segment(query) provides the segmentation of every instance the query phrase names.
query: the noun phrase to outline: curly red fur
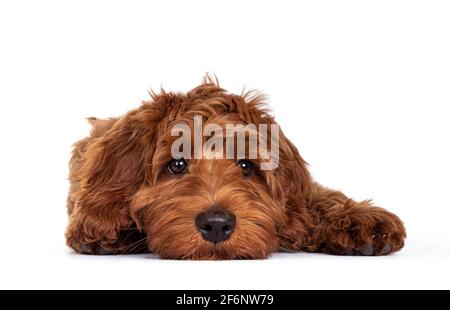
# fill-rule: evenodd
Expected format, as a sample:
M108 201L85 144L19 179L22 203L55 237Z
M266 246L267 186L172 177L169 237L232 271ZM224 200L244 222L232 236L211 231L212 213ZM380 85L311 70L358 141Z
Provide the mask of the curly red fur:
M312 180L306 164L293 144L281 132L279 167L272 171L260 171L245 179L234 161L223 159L200 159L190 160L189 172L181 177L167 174L164 168L171 159L170 146L175 138L169 134L172 127L181 122L192 126L194 116L200 115L205 122L220 124L277 124L264 106L264 97L254 92L238 95L230 94L220 87L217 82L207 77L201 85L186 93L152 93L152 100L120 117L103 120L92 118L88 119L92 126L91 136L75 143L70 164L70 192L68 198L69 223L66 232L67 244L78 252L94 254L119 254L150 251L164 258L189 259L215 259L264 258L280 249L292 251L324 252L333 254L378 255L391 253L402 248L406 234L402 223L397 216L383 209L371 205L369 201L356 202L346 197L343 193L327 189ZM229 240L216 244L204 240L194 225L195 215L217 205L235 215L237 220L236 228Z

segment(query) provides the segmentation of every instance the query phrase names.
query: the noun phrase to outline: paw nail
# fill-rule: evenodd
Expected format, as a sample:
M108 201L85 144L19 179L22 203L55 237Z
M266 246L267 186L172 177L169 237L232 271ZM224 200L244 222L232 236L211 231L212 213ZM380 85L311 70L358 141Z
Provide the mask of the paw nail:
M361 250L361 254L365 256L372 256L374 253L373 247L372 246L368 246L366 247Z
M385 239L387 238L387 234L383 234L382 236L384 240Z
M352 250L348 250L343 254L348 255L355 255L355 252Z
M101 248L98 250L98 254L101 255L110 255L113 253L103 248Z
M81 245L80 243L80 249L82 253L90 254L91 251L89 246L86 244L82 243Z
M375 239L376 237L376 235L374 233L372 236L372 239Z
M76 252L81 252L81 248L80 248L79 244L75 243L72 243L71 246Z
M380 255L384 255L389 253L392 249L392 248L390 244L386 244L383 248L380 253Z

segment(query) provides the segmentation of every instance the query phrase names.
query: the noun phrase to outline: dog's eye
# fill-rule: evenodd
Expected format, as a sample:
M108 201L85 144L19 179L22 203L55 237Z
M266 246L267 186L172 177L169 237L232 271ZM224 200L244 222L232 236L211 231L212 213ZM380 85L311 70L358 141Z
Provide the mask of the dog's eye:
M178 174L182 173L186 170L187 166L187 163L185 159L183 158L179 159L175 159L170 162L167 167L168 171L172 174Z
M253 165L250 161L246 160L240 160L238 163L239 167L242 168L244 176L250 176L252 174L253 170Z

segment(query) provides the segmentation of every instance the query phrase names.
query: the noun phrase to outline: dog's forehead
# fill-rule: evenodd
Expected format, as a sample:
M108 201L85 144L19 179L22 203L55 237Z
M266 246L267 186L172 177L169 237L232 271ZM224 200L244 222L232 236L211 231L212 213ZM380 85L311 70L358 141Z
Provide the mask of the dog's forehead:
M215 135L221 130L225 136L227 130L235 132L244 131L252 132L252 128L247 125L255 125L245 121L239 114L233 112L221 113L213 113L195 110L182 110L174 115L169 115L166 119L162 121L158 131L158 139L166 139L171 140L170 137L179 136L179 132L189 131L193 135L198 134L204 137L210 136L212 131Z
M154 99L164 99L162 105L166 116L172 120L181 119L189 119L196 115L200 115L205 119L210 119L227 117L235 121L246 123L274 122L266 103L266 99L264 95L257 91L252 91L244 92L239 95L230 93L216 85L208 84L195 88L186 94L178 93L165 93Z

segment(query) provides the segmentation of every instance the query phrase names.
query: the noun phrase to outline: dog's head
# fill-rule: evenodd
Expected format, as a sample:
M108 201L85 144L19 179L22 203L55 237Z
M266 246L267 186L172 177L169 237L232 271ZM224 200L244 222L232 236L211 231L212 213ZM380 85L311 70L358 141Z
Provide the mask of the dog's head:
M233 95L220 88L214 81L205 80L203 84L185 94L166 93L152 94L152 102L144 102L142 106L117 120L109 131L104 135L101 149L92 163L91 178L108 191L103 200L125 201L130 204L129 215L138 228L145 234L149 250L165 258L196 259L264 258L281 247L290 247L300 242L305 233L302 223L302 215L299 206L311 181L304 162L291 142L279 131L275 138L273 134L275 122L264 108L263 97L252 93ZM268 146L277 147L277 158L268 159L251 149L251 137L262 137L261 128L267 129L265 137ZM180 146L180 137L186 138L186 130L193 134ZM244 152L238 155L239 141L244 141ZM261 168L269 160L273 160L271 168ZM225 129L232 124L235 130L231 135ZM215 130L204 132L208 125ZM198 128L197 120L201 122L202 128ZM235 147L228 148L230 140ZM212 145L211 140L215 137L216 144ZM179 151L178 155L174 155L174 150ZM217 134L222 129L225 134ZM276 138L278 143L270 143ZM249 123L255 126L249 129ZM181 134L179 127L185 130ZM112 205L112 201L103 201Z

